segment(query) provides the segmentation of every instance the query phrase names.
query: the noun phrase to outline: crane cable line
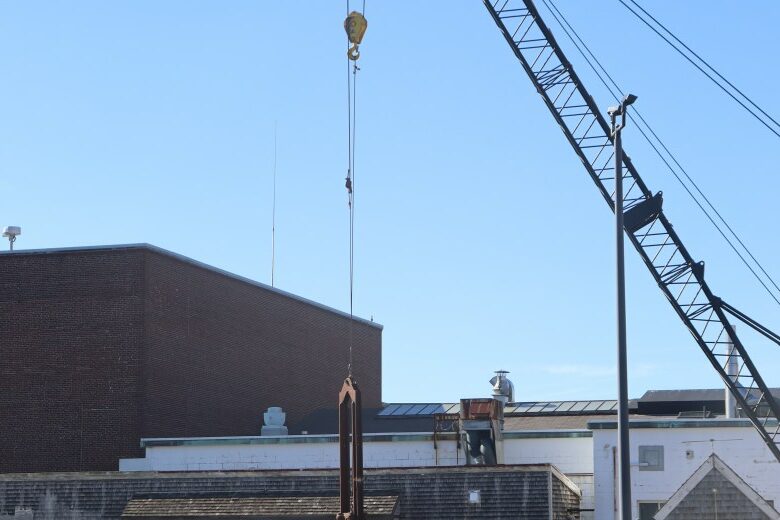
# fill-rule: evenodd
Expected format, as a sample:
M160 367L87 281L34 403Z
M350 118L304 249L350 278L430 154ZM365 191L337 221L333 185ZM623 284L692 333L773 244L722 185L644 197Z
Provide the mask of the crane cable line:
M637 128L685 190L690 196L719 233L776 303L780 304L779 299L735 246L670 164L642 128L641 124L637 124ZM637 109L634 112L650 133L697 191L742 247L773 286L779 291L778 285L722 216L691 177ZM615 98L619 99L618 95L611 88L585 54L569 32L569 29L618 91L623 92L600 62L580 37L551 0L542 0L550 11L553 16L602 83Z
M349 312L350 316L349 329L349 353L347 369L348 377L352 377L353 353L353 333L354 311L353 307L354 295L354 229L355 207L355 148L356 126L356 98L357 72L361 69L356 65L360 55L358 48L367 27L367 23L364 16L365 10L365 0L363 0L361 12L350 11L350 1L346 0L346 8L347 16L344 23L344 27L347 34L347 96L348 134L348 166L345 184L348 194L349 220Z
M749 98L746 94L722 75L703 58L681 40L657 19L634 0L628 0L633 4L709 69L775 125L780 127L780 123ZM778 132L774 130L764 121L742 103L724 87L703 70L678 48L656 30L644 19L627 5L623 0L618 1L663 39L679 53L695 66L720 88L736 101L774 133L779 136ZM710 202L673 156L674 160L699 193L752 259L775 288L780 292L780 288L730 226Z
M714 78L689 56L673 43L643 17L633 9L623 0L617 0L682 56L693 65L717 86L778 137L780 137L780 123L754 102L738 88L721 74L703 58L683 42L658 20L649 13L634 0L628 0L633 4L673 39L681 45L715 75L722 80L735 91L749 104L773 123L774 127L748 107L722 84Z
M638 121L629 116L637 124L637 128L669 170L719 233L773 300L780 306L780 299L769 287L725 233L683 180L674 168L651 139L647 132L651 134L669 157L721 221L768 280L771 285L780 292L778 285L744 243L691 177L637 109L632 112L637 115ZM578 34L552 0L542 0L542 1L578 51L583 57L601 82L615 99L620 100L619 96L607 82L593 63L595 62L617 91L623 92L618 85ZM647 133L642 127L639 121L646 127ZM590 56L586 55L583 47Z

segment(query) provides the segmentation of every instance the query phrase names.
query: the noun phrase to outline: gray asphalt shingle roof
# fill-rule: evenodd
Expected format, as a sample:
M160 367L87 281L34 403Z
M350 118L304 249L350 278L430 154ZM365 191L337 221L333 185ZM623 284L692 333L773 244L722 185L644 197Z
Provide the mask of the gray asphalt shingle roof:
M298 517L317 518L322 517L333 518L339 509L339 496L304 496L300 497L237 497L175 498L141 498L131 499L124 508L121 519L142 518L175 517L211 518L218 517L284 518ZM395 513L398 502L398 496L367 496L364 502L369 517L389 517Z

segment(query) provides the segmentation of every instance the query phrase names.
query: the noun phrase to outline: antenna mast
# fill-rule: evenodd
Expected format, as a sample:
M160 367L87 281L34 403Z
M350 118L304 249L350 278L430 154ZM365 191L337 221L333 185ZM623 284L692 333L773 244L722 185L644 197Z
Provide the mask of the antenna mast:
M271 286L274 287L275 257L275 223L276 201L276 184L277 162L277 123L275 120L274 125L274 144L273 167L273 191L272 214L272 246L271 269Z

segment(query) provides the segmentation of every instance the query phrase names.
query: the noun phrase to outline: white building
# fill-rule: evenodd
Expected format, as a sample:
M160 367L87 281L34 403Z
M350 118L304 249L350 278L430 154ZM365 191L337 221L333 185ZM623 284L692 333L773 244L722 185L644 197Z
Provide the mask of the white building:
M630 421L630 433L632 497L634 518L649 519L660 509L713 454L719 458L751 488L773 506L780 503L780 465L748 420L737 419L643 419ZM616 422L612 421L592 421L589 426L592 431L595 507L598 520L610 520L617 518L615 492L617 488L616 460L617 440Z
M706 475L706 469L721 464L723 474L735 482L733 491L756 503L759 511L773 511L774 504L780 504L780 466L747 419L720 419L708 411L723 405L723 390L699 391L649 392L633 403L630 435L632 458L632 498L634 518L650 519L669 501L669 511L681 505L698 482L692 477ZM615 401L570 401L551 403L510 403L506 406L503 436L503 464L552 464L577 485L582 493L580 518L606 520L616 519L616 430ZM336 435L308 435L167 439L143 439L142 444L146 451L144 459L125 459L120 462L120 471L171 471L317 469L338 467L338 439ZM456 412L456 404L393 404L385 407L376 418L372 427L390 430L419 430L364 434L364 465L369 468L448 466L467 464L463 438L454 432L433 432L433 412ZM679 419L676 414L698 410L707 409L700 419ZM641 415L641 411L667 415ZM719 499L716 493L712 500L715 508ZM722 500L731 500L724 491Z

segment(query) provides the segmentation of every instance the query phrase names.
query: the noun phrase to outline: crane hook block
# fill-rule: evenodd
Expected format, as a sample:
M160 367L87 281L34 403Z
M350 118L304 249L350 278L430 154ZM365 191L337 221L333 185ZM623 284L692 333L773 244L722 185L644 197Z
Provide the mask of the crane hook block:
M367 21L363 15L356 11L352 11L347 17L344 22L344 27L348 37L349 42L352 44L347 53L350 60L355 61L360 57L360 53L358 49L359 44L361 43L367 27Z

